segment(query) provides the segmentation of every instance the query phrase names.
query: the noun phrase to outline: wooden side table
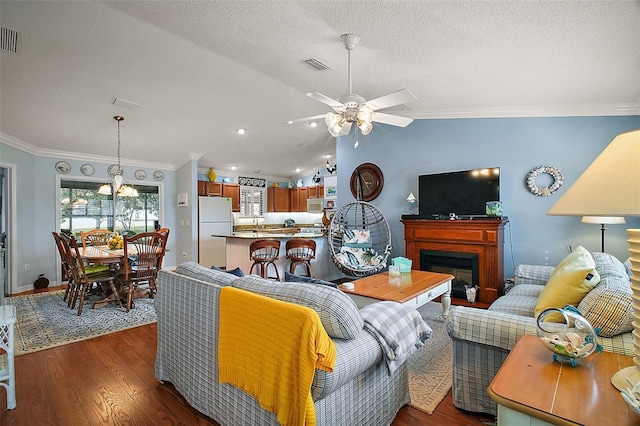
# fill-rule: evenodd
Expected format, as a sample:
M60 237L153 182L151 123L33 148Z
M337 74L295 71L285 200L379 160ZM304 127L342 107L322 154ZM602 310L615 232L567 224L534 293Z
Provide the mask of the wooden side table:
M488 388L488 394L498 405L498 426L543 425L640 425L640 417L629 408L618 391L611 383L611 377L622 368L633 365L632 357L606 352L596 353L584 359L579 360L577 366L573 367L568 363L553 362L552 352L545 348L537 336L525 335L515 345Z
M15 384L14 359L14 326L16 319L15 307L12 305L0 305L0 353L2 350L5 352L0 354L0 386L6 387L7 395L7 409L12 409L16 407Z

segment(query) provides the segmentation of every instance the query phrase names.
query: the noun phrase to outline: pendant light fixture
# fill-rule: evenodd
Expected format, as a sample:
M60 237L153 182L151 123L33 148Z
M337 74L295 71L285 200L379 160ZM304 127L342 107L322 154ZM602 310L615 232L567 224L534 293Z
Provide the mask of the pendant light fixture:
M117 150L117 170L112 180L107 182L99 188L98 193L104 195L117 195L121 197L137 197L138 193L136 189L125 181L123 177L123 171L121 165L120 150L121 146L120 133L120 122L124 120L124 117L120 116L113 116L117 123L117 143L118 141Z

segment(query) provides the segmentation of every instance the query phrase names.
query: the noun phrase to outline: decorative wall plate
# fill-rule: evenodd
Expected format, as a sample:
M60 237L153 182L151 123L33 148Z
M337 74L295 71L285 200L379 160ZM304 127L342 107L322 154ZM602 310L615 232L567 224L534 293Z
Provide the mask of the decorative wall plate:
M111 164L107 169L109 176L113 178L115 175L120 174L124 176L124 171L117 165L119 164Z
M350 186L352 194L356 199L360 199L358 195L359 188L361 192L361 200L368 202L376 198L382 190L384 183L384 177L379 167L372 163L363 163L356 167L351 176L350 182Z
M55 168L59 173L66 174L70 172L71 170L71 166L68 162L64 161L60 161L55 164Z
M153 176L156 181L160 181L164 179L164 173L161 171L155 171L153 174Z
M539 166L529 172L526 177L526 184L529 191L535 195L540 196L548 196L557 191L563 183L564 179L564 175L557 168L550 166ZM546 187L539 187L536 183L536 178L541 174L549 174L553 180L552 184Z
M86 176L90 176L94 174L95 170L95 168L90 164L83 164L80 168L81 173Z
M146 177L146 173L144 170L140 169L137 169L134 174L136 178L136 179L140 180L144 180Z

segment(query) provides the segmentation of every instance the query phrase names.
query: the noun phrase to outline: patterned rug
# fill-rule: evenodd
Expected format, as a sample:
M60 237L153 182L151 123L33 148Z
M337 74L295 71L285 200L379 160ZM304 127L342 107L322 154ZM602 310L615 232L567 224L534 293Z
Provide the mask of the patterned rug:
M432 337L426 341L425 346L412 355L409 361L409 377L411 401L410 405L431 415L437 406L447 394L452 385L452 379L453 351L452 342L446 330L442 316L442 305L437 302L429 302L418 309L423 318L433 330Z
M82 316L77 316L77 309L70 309L62 298L64 294L64 290L52 292L6 298L6 303L16 305L17 319L15 330L15 352L16 356L51 348L151 323L156 322L156 314L152 299L144 298L136 299L134 308L129 313L114 303L98 309L91 308L94 302L101 299L102 295L91 295L85 298Z

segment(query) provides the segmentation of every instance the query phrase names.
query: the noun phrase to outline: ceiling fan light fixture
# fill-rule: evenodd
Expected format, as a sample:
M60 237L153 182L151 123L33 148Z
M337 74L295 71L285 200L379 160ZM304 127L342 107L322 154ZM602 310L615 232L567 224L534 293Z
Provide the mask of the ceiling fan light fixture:
M339 136L345 122L343 115L340 113L330 113L325 114L325 121L327 125L329 131L331 135L335 137Z
M374 113L373 109L372 109L365 104L361 104L358 108L357 117L358 121L372 122L374 117Z
M363 135L368 135L371 131L373 127L373 126L372 122L364 121L359 121L358 123L358 127L360 131Z

